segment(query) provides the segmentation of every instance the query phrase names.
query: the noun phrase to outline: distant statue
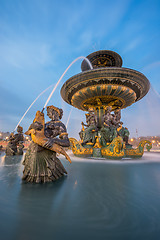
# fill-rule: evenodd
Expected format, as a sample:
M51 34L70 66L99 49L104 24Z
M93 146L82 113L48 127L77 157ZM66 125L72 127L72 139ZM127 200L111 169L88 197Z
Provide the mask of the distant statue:
M6 148L6 152L5 150L7 156L20 155L24 154L23 153L23 147L24 149L23 140L24 142L23 133L23 128L20 126L17 127L17 132L16 134L12 133L11 133L9 137L9 141Z
M22 179L28 182L33 182L37 183L44 182L49 182L54 181L68 173L60 161L57 157L57 153L61 153L70 161L69 157L63 148L64 147L69 147L70 145L67 132L65 126L60 120L63 114L63 110L58 108L54 106L47 106L47 114L51 120L45 124L44 121L44 113L37 111L36 116L33 122L26 133L31 135L32 141L27 150L23 164L24 165L23 178Z
M17 129L17 134L15 134L15 138L17 139L17 155L23 155L23 151L24 145L23 144L24 140L23 133L23 128L20 126L18 126Z
M9 137L8 143L5 151L6 155L7 156L11 156L16 155L17 151L17 146L16 141L14 135L14 133L11 133Z
M94 144L96 140L95 136L97 135L97 122L95 114L93 109L89 109L88 113L84 115L86 115L86 123L88 124L84 124L82 121L82 129L80 133L79 134L82 140L82 145L84 145L88 143L90 143ZM83 127L85 126L86 128Z

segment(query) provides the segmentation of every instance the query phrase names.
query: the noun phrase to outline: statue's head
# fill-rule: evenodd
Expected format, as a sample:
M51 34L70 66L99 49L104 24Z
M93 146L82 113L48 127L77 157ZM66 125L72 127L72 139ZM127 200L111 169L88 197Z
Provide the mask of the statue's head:
M93 107L89 107L88 112L90 113L94 113L94 108Z
M111 112L112 111L112 107L111 106L107 106L107 109L106 107L105 112L106 114Z
M22 133L23 131L23 127L22 127L19 125L18 124L17 131L18 133Z
M14 132L11 132L10 137L13 137L14 136Z
M38 131L41 131L45 123L44 120L44 113L39 111L37 111L34 119L32 124L31 124L29 128L25 133L27 135L35 134L37 130Z
M50 119L55 120L61 119L63 115L63 110L52 105L51 106L47 106L47 114Z
M112 110L112 106L108 106L107 109L107 110L111 112Z

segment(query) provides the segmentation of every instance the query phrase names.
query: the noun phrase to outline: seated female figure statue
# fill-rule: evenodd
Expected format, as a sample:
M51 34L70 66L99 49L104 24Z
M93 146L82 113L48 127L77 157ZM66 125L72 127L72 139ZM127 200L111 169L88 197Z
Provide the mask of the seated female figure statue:
M92 143L94 144L96 140L95 136L97 135L97 125L96 127L97 123L96 118L94 111L95 110L89 109L89 111L86 115L86 123L88 124L84 124L82 121L82 126L83 128L81 132L79 134L82 140L82 145L85 145L87 143ZM86 126L86 128L85 130L83 126Z
M123 126L123 122L120 122L119 124L119 128L118 126L117 131L122 138L126 145L130 145L128 142L129 136L130 134L128 128L124 127Z
M45 144L41 146L36 143L32 141L26 152L25 158L23 162L24 166L23 177L22 179L28 182L33 182L37 183L42 182L49 182L54 181L67 174L67 172L62 164L56 155L56 152L51 150L50 149L54 143L58 144L60 146L65 147L69 147L70 143L69 142L68 136L65 125L60 121L63 114L63 110L53 106L47 106L47 114L51 120L45 124L44 134L47 140ZM30 127L38 131L40 131L43 127L41 123L37 122L33 122Z
M112 108L109 106L105 111L105 113L103 117L103 125L101 129L100 130L101 137L100 141L102 145L103 146L104 146L108 143L112 142L115 137L117 137L117 133L116 128L113 123L113 119L114 117L111 113Z

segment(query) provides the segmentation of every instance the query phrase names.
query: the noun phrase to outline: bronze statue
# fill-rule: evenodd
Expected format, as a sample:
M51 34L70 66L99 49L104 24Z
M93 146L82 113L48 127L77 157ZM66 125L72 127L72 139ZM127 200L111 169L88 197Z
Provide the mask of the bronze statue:
M6 155L8 156L19 155L23 155L23 150L24 146L23 144L24 140L23 135L23 128L20 126L17 127L17 132L16 134L12 133L11 133L9 137L9 141L6 148Z
M82 121L82 129L80 133L79 134L82 140L82 145L86 144L87 143L92 143L94 144L96 140L95 136L97 135L97 122L95 114L93 109L89 109L88 113L84 115L86 115L86 123L88 124L84 124ZM84 126L86 126L86 129L84 129Z
M115 127L115 128L119 127L119 125L121 118L121 111L122 110L118 109L113 112L115 113L110 114L110 126Z
M108 107L105 111L104 115L103 116L103 120L104 126L107 126L108 127L112 125L111 122L111 113L112 107L108 106Z
M116 128L119 124L121 119L121 109L118 109L114 111L114 115L115 117L114 120L115 118L115 122Z
M104 146L108 143L111 143L116 136L117 138L117 133L115 125L115 119L113 114L111 114L112 107L111 109L110 105L105 111L105 112L103 116L103 124L100 130L101 139L100 140L100 144L101 142L102 146Z
M120 136L121 136L126 145L130 145L131 146L128 142L130 132L129 134L129 132L128 128L122 126L123 124L123 122L119 122L119 126L120 125L117 129L117 131L119 135Z
M121 117L121 109L116 109L112 114L112 108L113 107L109 106L104 110L104 112L102 116L102 122L100 126L101 127L98 127L97 118L96 114L92 108L90 108L88 113L84 115L86 115L86 121L87 125L82 122L82 129L80 133L79 133L81 140L82 147L83 146L90 145L94 145L96 141L96 138L99 134L100 138L99 140L101 145L105 147L105 146L113 141L117 136L121 136L126 145L127 144L128 144L129 133L128 129L122 126ZM86 128L83 127L85 126Z
M62 164L56 155L57 153L62 154L66 157L68 161L72 162L69 157L63 148L64 147L69 147L70 143L69 142L68 136L65 125L60 121L63 114L63 110L52 106L47 106L47 114L51 120L45 124L44 119L44 115L41 111L37 111L36 116L33 122L30 126L28 131L24 134L31 135L32 141L30 145L27 150L23 164L24 165L23 178L22 179L28 182L33 182L37 183L44 182L49 182L54 181L67 174L67 172Z
M17 146L17 155L23 155L23 151L24 145L23 144L24 140L23 133L23 128L20 126L18 126L17 129L17 134L15 134L15 138L17 138L17 143L18 141Z
M69 147L70 143L69 144L68 134L65 125L59 120L62 118L63 114L63 110L55 107L53 106L48 106L47 109L47 114L51 121L47 122L45 125L45 129L44 133L47 138L49 139L47 143L46 142L46 146L50 146L49 147L54 143L56 143L60 145L61 146L65 147ZM56 138L56 136L59 136L59 138Z

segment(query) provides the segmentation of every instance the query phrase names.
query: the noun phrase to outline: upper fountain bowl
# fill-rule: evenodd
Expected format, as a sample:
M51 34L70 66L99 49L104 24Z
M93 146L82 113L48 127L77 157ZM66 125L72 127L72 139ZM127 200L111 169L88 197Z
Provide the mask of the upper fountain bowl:
M112 110L125 108L129 106L135 102L143 98L148 92L150 87L150 83L148 79L141 73L132 69L122 67L122 59L119 54L112 51L105 50L101 50L88 55L87 57L90 61L94 69L90 69L90 68L86 60L83 61L81 66L82 72L69 78L63 85L61 89L61 95L64 100L69 104L79 109L86 111L91 107L94 108L101 106L105 107L110 106L112 107Z
M96 69L96 68L109 67L121 67L122 65L122 60L121 56L117 53L113 51L107 50L101 50L92 53L87 56L87 57L91 63L93 68ZM90 70L90 67L86 61L87 60L83 60L81 67L82 71Z

